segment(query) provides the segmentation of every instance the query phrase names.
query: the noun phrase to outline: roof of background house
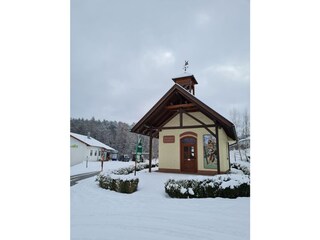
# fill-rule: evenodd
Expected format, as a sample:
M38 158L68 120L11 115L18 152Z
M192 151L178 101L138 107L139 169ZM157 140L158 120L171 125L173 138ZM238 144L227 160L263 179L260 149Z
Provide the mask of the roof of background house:
M92 137L88 138L88 136L75 133L72 133L71 131L70 136L71 136L80 141L84 143L89 146L96 147L100 147L113 152L118 152L118 151L111 147L97 140Z

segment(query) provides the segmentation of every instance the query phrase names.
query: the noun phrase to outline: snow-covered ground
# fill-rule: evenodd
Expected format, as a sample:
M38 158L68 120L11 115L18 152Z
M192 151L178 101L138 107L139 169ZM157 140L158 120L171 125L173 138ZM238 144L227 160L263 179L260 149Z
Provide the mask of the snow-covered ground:
M84 162L77 165L71 167L70 171L70 175L74 175L88 172L99 171L101 170L101 162L95 161L97 162L88 162L88 165ZM112 170L110 171L117 169L130 166L134 166L135 162L131 161L127 162L113 161L107 161L109 162L104 162L104 170ZM158 159L152 159L152 164L154 164L158 162ZM149 162L147 159L145 162Z
M98 186L94 177L83 180L71 187L71 239L93 240L104 239L110 240L115 239L164 240L176 240L180 239L187 240L209 239L222 240L249 240L250 206L250 198L225 199L219 198L197 199L173 199L167 196L164 190L164 182L172 177L176 179L194 178L196 175L172 174L155 172L156 167L151 174L146 169L136 173L139 180L138 192L130 194L125 194L103 189ZM73 174L89 171L96 171L101 169L99 163L91 163L91 166L87 168L82 164L72 167L71 172ZM106 162L103 169L115 169L134 164L132 162Z
M88 162L88 166L87 167L86 162L84 162L77 165L71 167L70 172L71 175L74 175L88 172L99 171L101 170L101 162ZM109 162L104 162L104 169L108 169L112 170L120 168L129 166L130 165L134 165L134 162L127 162L111 161L107 161Z

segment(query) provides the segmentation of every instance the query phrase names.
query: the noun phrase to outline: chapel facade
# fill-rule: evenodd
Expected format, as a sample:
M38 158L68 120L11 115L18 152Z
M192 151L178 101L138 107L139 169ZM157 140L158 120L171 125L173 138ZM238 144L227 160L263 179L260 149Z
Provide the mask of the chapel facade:
M199 84L193 74L185 73L180 76L173 78L174 84L170 90L148 111L132 129L131 131L140 134L150 136L150 149L152 149L152 138L159 138L159 171L163 172L182 173L189 173L207 175L214 175L228 172L230 169L229 145L237 141L237 137L234 124L195 97L195 85ZM150 152L150 160L152 155Z

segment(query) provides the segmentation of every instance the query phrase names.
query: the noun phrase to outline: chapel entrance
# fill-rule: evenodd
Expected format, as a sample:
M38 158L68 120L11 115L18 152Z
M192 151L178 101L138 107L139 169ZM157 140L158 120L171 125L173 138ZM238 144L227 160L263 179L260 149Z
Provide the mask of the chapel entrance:
M197 171L197 139L193 137L185 137L180 140L180 164L181 172L192 173L196 173Z

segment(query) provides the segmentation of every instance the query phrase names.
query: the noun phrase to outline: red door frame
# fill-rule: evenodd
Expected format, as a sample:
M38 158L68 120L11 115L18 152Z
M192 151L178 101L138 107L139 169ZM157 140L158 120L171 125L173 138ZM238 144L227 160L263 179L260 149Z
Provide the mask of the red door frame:
M192 136L186 136L182 138L180 138L180 171L184 173L197 173L198 169L197 164L198 166L198 159L197 142L197 138L196 138ZM186 171L183 169L184 157L184 146L189 146L187 147L194 146L194 155L195 153L194 160L194 166L193 171ZM186 138L191 138L195 140L195 143L182 143L182 140Z

